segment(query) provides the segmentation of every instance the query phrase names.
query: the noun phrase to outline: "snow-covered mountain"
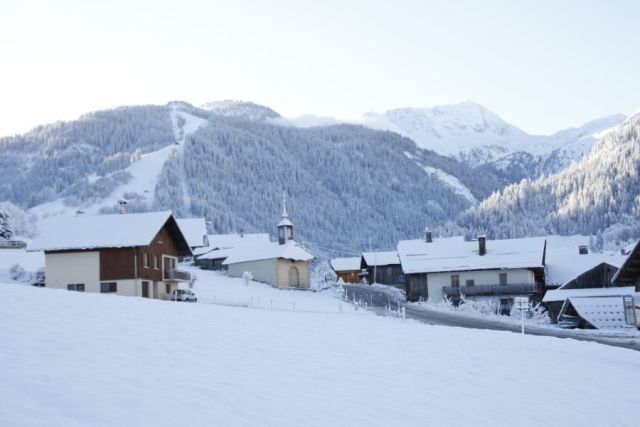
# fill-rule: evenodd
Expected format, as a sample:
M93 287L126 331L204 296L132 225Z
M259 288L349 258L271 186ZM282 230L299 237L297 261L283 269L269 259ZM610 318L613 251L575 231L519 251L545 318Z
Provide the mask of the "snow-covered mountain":
M529 146L533 145L536 137L530 135L503 120L497 115L479 104L468 101L458 104L438 106L431 108L402 108L390 110L382 114L371 112L364 115L363 124L369 127L397 132L412 139L422 148L432 150L444 155L454 156L476 164L490 162L513 152L526 151Z
M398 238L413 237L427 225L443 223L504 185L503 179L495 173L471 169L456 159L418 148L412 140L390 132L382 132L359 126L341 125L300 128L273 124L274 114L256 114L265 111L263 107L236 103L222 103L226 108L209 106L214 112L177 101L163 106L126 107L87 114L78 120L39 127L23 135L0 139L0 201L11 201L39 220L52 215L72 215L79 211L89 214L115 212L120 199L127 199L130 211L171 208L180 216L205 216L217 232L252 231L271 231L279 213L279 196L284 189L289 193L299 237L312 241L361 241L364 234L390 248Z
M459 214L507 185L561 170L586 154L601 136L605 141L614 132L602 131L623 118L616 115L547 137L530 136L475 103L427 109L401 109L376 116L378 131L369 126L342 124L332 119L313 116L287 120L268 107L237 101L211 102L205 110L177 100L163 106L134 106L90 113L74 121L41 126L25 134L0 139L0 201L9 200L38 218L59 214L114 212L119 199L127 199L132 211L169 208L184 216L199 215L211 220L215 230L221 232L270 230L279 209L277 196L284 188L289 192L305 237L319 241L362 240L361 235L370 235L390 246L398 238L412 237L425 226L436 227L454 220ZM421 135L446 151L446 140L471 150L453 157L421 148L413 141ZM539 147L542 142L549 154L543 156ZM475 137L476 147L465 139ZM473 228L475 219L463 226ZM353 212L367 212L364 217Z
M566 234L605 234L605 241L621 241L640 236L640 166L640 112L604 134L589 154L558 173L532 180L524 180L493 194L460 218L458 223L463 227L486 233L494 237L519 237L527 235ZM592 129L584 134L591 135Z
M302 128L333 125L340 122L358 124L374 129L390 131L411 139L421 148L433 151L441 155L453 157L472 167L491 165L504 174L507 181L516 181L523 178L535 178L542 175L558 172L590 152L596 141L609 129L625 120L625 115L618 114L594 120L581 126L560 131L550 136L532 135L507 122L493 112L478 103L467 101L456 104L419 108L399 108L380 113L370 111L357 120L346 120L308 115L296 118L278 117L273 119L271 123Z

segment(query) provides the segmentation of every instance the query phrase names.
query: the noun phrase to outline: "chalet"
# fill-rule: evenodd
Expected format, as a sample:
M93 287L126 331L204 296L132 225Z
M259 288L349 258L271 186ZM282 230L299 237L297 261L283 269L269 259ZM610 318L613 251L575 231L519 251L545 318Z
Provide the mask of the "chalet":
M268 233L252 234L239 233L241 234L222 234L208 235L209 247L197 249L194 252L196 265L203 269L212 270L227 270L226 265L222 264L235 248L268 243L270 241Z
M547 236L545 271L545 287L547 291L560 288L597 287L605 287L610 286L612 275L624 262L625 256L612 252L601 253L591 252L588 247L588 237L580 236ZM602 264L608 264L599 269L595 268ZM590 274L582 275L590 271ZM573 284L567 285L573 280Z
M634 286L615 286L617 287L571 288L563 288L547 291L543 299L543 304L547 309L552 322L563 324L570 327L591 328L600 328L607 324L608 320L601 320L608 318L601 316L601 308L605 307L609 314L614 315L609 326L614 328L621 316L625 316L623 304L625 295L633 297L635 290ZM619 319L614 322L614 318Z
M201 248L205 248L209 247L209 244L205 219L203 218L180 218L176 220L192 251Z
M293 224L289 218L286 206L286 198L283 197L283 211L281 221L277 224L278 236L278 242L268 242L252 245L242 246L234 248L223 263L228 269L229 277L242 277L245 272L250 272L254 280L264 282L283 289L302 289L310 287L310 266L313 255L293 240Z
M171 211L162 212L68 217L55 217L43 223L43 231L29 249L45 251L45 287L89 292L105 293L161 299L168 299L180 281L190 281L190 273L178 270L178 257L191 255L190 247Z
M541 298L544 284L545 238L497 240L488 241L485 236L479 236L478 241L465 241L462 236L434 239L427 230L423 239L400 241L398 245L398 251L406 282L406 292L408 301L427 300L437 302L446 297L457 301L463 293L468 299L482 299L492 301L502 313L509 312L515 296L527 296L535 300Z
M361 280L361 257L348 257L346 258L336 258L331 260L330 263L331 267L338 277L338 279L346 283L359 283Z
M591 253L588 247L586 238L582 236L549 236L547 240L547 261L545 265L546 292L542 301L542 305L546 308L552 322L566 324L573 327L593 327L597 320L590 321L585 319L568 321L571 316L579 316L576 310L581 311L588 317L590 312L597 313L597 310L585 310L588 305L585 301L579 302L579 298L588 298L592 302L599 302L614 301L610 307L619 306L622 300L621 296L629 294L629 289L613 282L613 278L625 260L625 256L613 252L601 253ZM567 315L567 310L571 311L573 315Z
M360 269L367 272L367 282L404 287L404 276L397 251L383 251L381 252L366 252L362 254Z

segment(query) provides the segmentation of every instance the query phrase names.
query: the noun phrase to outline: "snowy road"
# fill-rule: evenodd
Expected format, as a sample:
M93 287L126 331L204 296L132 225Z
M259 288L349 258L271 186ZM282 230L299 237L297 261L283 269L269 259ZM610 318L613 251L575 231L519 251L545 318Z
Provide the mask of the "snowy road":
M394 297L393 293L374 288L351 285L343 285L346 292L346 298L352 301L355 299L372 307L380 314L386 314L386 308L390 305L392 310L396 310L400 307L405 307L406 318L420 321L428 324L479 329L520 332L520 325L511 325L489 319L483 319L473 318L454 313L449 313L405 303ZM597 335L588 334L581 330L575 330L553 329L531 325L525 325L525 333L532 335L574 339L584 341L588 341L640 351L640 339L612 334L610 335L602 334Z

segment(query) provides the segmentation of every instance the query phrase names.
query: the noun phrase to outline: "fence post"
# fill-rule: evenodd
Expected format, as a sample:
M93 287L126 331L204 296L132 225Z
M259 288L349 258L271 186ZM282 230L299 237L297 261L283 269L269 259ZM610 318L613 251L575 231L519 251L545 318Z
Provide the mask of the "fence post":
M402 307L401 310L402 319L405 319L406 317L405 307Z

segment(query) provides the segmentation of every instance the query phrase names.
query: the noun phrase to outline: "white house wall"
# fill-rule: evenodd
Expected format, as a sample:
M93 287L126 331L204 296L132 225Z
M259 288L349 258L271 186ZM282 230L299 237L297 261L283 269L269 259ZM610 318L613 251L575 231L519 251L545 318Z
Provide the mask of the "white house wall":
M266 260L250 261L231 264L228 265L228 275L231 277L242 277L244 272L251 272L254 280L267 283L274 285L278 283L277 267L276 265L277 259L268 259Z
M85 252L49 253L45 254L45 286L52 288L67 289L67 284L85 284L85 292L99 292L100 274L99 252L96 251Z
M451 286L451 275L458 274L460 286L464 287L467 280L474 279L474 285L495 285L499 284L499 273L507 273L507 284L534 284L535 280L533 271L525 269L510 269L508 270L490 270L470 271L439 273L429 273L427 277L428 291L429 298L434 302L440 302L443 298L443 287Z

